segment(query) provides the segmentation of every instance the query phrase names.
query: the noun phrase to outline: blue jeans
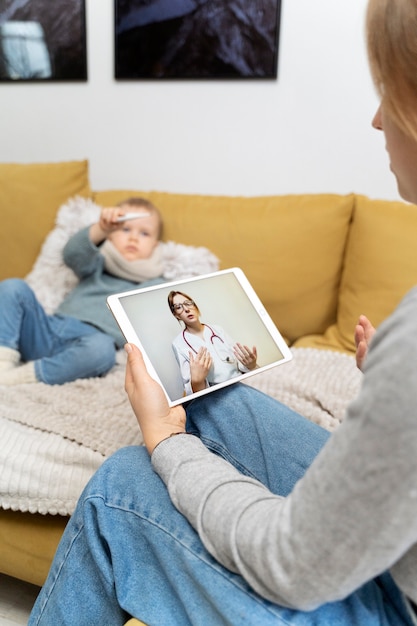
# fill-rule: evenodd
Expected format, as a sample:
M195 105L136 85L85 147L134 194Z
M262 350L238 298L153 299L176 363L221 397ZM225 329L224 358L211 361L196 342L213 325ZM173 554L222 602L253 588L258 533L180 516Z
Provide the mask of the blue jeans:
M39 381L49 384L61 384L80 378L87 378L103 375L114 366L116 352L114 339L91 325L69 316L61 315L47 315L30 287L22 279L9 279L0 282L0 345L19 351L24 362L34 361L35 375Z
M85 489L61 541L47 580L36 602L28 624L44 626L60 625L79 626L98 624L113 626L121 625L132 615L153 626L222 625L237 626L243 625L342 626L412 626L401 592L387 574L365 585L343 601L327 604L312 612L303 612L284 608L263 599L254 592L241 577L226 570L208 554L196 533L183 516L173 507L164 484L152 469L147 451L142 447L129 447L118 451L102 465ZM265 395L240 383L192 401L187 407L188 431L197 433L211 449L225 457L245 473L257 477L279 494L288 494L329 437L327 432Z

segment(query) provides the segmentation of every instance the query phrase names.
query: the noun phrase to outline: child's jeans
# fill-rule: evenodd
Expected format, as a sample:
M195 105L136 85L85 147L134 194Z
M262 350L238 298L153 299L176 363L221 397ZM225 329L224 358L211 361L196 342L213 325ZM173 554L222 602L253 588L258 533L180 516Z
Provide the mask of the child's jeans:
M22 279L8 279L0 283L0 345L16 350L20 353L23 362L34 361L35 375L39 381L49 384L61 384L80 378L96 377L104 374L112 368L115 363L116 352L114 339L91 325L69 316L61 315L47 315L30 287Z

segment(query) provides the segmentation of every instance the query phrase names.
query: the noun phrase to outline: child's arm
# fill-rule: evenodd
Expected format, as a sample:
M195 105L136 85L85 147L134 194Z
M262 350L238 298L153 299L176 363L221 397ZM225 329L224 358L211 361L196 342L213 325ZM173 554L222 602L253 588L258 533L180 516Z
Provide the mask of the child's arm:
M117 227L116 218L125 212L118 208L102 209L98 222L93 224L89 227L83 228L70 238L63 250L63 259L66 265L73 270L79 279L83 279L95 272L100 256L98 245L104 241L108 236Z

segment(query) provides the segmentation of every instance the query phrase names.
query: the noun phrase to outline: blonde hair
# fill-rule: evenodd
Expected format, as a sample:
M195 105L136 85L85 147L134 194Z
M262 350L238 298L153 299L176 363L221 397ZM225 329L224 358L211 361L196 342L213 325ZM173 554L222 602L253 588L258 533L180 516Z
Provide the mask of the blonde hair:
M417 0L369 0L367 12L366 25L368 55L372 77L385 109L396 125L406 134L412 136L417 142Z
M140 197L130 197L118 203L117 206L127 205L133 208L138 209L142 208L147 210L149 213L153 214L157 217L159 224L158 233L157 233L159 241L162 237L163 223L162 216L158 208L150 201L144 198Z

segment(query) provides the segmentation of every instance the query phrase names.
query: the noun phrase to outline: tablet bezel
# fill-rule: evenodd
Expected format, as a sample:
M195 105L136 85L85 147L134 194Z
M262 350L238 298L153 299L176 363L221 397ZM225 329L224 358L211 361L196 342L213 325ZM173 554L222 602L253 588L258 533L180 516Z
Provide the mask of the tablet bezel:
M290 361L293 357L290 349L260 300L243 271L239 268L232 268L207 274L114 294L107 298L107 304L127 342L137 345L142 352L148 372L161 385L170 406L178 405L237 382L242 381L249 377ZM258 361L259 365L256 369L212 385L200 391L187 395L180 394L179 383L180 371L172 349L172 340L182 332L183 325L178 323L169 308L167 297L171 290L181 291L190 295L196 302L201 314L201 321L211 325L219 325L225 328L228 335L233 336L234 340L249 346L261 344L264 354L271 354L264 359L258 346ZM164 334L170 337L171 345L165 345L161 352L159 343L165 340L160 336ZM147 305L153 302L158 304L147 311ZM172 358L173 357L176 370L173 369ZM245 337L242 341L242 333Z

